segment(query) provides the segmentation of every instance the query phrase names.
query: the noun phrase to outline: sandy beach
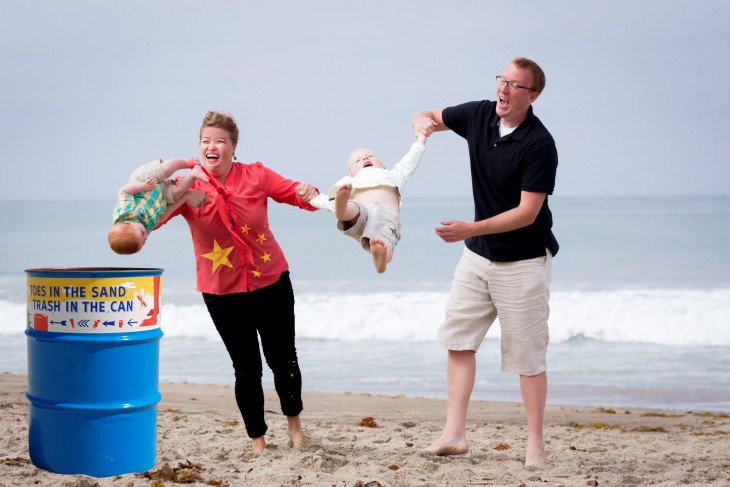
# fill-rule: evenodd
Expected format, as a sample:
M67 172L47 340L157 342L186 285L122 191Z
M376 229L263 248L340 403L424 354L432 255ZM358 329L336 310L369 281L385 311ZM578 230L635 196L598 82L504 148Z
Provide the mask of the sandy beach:
M472 402L469 413L469 454L456 457L433 457L413 450L427 445L441 432L445 411L445 401L410 397L341 393L305 392L302 419L309 441L302 450L289 447L285 419L280 415L275 392L267 391L268 452L260 456L252 453L230 387L187 384L160 384L162 399L158 406L157 465L148 472L99 479L84 475L59 475L34 467L28 453L28 407L25 376L0 373L0 486L135 486L187 484L227 486L539 486L730 485L730 414L694 411L613 410L601 407L589 408L548 405L545 430L548 458L545 466L523 467L526 427L521 403Z

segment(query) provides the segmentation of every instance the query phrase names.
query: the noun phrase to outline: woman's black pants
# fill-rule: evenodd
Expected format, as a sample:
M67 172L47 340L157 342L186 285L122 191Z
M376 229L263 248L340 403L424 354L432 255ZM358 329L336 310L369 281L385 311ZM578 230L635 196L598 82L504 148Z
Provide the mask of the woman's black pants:
M298 416L303 408L301 396L302 381L296 353L295 336L294 295L288 270L276 283L251 292L220 295L203 293L204 302L232 360L235 376L235 395L249 438L256 438L266 434L267 427L264 417L264 394L262 384L262 366L258 337L261 336L261 347L267 364L273 373L275 389L279 397L282 413L287 416Z

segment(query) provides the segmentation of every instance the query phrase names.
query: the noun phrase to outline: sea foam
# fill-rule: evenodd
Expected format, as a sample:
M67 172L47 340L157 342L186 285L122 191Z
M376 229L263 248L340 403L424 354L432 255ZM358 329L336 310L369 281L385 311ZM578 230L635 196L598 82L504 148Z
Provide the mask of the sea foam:
M556 291L551 295L550 338L553 343L580 339L624 343L646 343L671 346L730 346L730 289L620 289L608 291ZM301 292L296 295L297 337L324 340L357 341L377 340L422 342L435 340L437 329L443 319L449 292L331 293ZM165 336L220 340L204 304L182 305L162 302L162 326ZM0 299L0 335L15 335L24 333L26 320L26 304ZM487 335L492 338L500 337L498 320ZM245 320L245 309L240 314Z

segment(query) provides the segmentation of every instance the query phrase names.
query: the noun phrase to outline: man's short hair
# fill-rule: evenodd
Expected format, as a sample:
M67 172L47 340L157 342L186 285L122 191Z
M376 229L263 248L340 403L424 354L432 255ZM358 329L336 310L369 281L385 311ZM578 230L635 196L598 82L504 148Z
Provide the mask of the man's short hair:
M539 94L543 91L546 83L545 75L543 71L537 63L529 59L522 57L517 57L511 63L520 68L529 70L532 75L532 89Z

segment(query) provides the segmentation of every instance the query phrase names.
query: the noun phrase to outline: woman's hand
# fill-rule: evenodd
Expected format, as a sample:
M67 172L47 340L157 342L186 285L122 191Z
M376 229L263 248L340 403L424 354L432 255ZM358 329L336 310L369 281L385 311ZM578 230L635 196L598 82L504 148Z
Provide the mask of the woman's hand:
M308 203L319 194L318 190L309 183L300 183L295 189L296 192L304 201Z
M190 189L184 196L189 206L198 208L202 208L204 204L208 201L207 194L203 191L198 190Z

